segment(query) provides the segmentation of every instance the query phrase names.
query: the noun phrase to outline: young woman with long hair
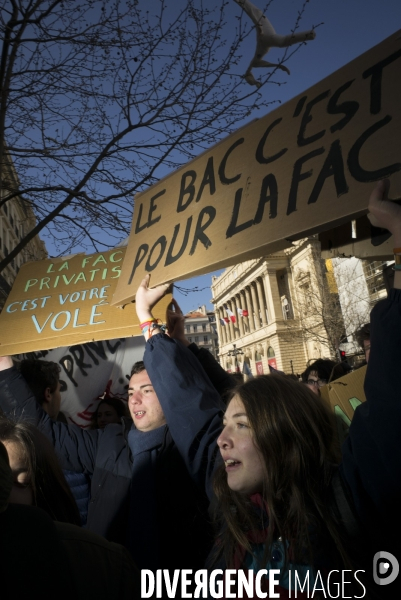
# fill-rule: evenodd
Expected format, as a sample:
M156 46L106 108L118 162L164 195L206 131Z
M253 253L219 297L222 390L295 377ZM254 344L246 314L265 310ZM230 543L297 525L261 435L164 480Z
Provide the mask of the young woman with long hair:
M13 475L13 485L9 501L13 503L33 505L42 509L50 515L53 520L74 524L81 526L81 521L76 503L64 476L52 444L37 428L26 422L15 422L0 416L0 440L6 447Z
M174 330L180 318L177 304L175 320L168 322L169 337L162 333L151 309L166 291L167 285L149 288L149 275L143 280L136 294L136 310L147 342L144 363L160 402L168 424L192 476L199 485L205 485L214 501L220 528L211 564L212 568L233 569L237 572L252 570L256 581L260 573L262 594L270 588L270 569L277 569L279 598L318 597L319 591L322 597L366 597L366 585L371 596L384 597L380 578L383 574L383 565L372 575L372 565L382 550L400 558L400 542L396 533L400 528L401 466L399 438L401 429L401 404L399 400L399 377L394 365L401 361L401 207L387 201L388 183L379 183L372 194L369 207L379 225L393 232L397 258L394 287L387 300L375 306L372 313L372 349L365 382L366 402L357 408L340 459L336 442L333 415L322 399L300 383L276 375L259 377L237 387L225 411L222 427L218 399L210 383L182 345L176 344ZM386 580L386 593L395 593L392 584L397 574L396 565ZM204 448L203 461L191 459L201 439ZM302 586L308 578L312 588L294 591L295 574ZM209 415L200 432L196 430L197 414ZM247 597L258 597L255 589ZM216 443L220 452L216 459Z

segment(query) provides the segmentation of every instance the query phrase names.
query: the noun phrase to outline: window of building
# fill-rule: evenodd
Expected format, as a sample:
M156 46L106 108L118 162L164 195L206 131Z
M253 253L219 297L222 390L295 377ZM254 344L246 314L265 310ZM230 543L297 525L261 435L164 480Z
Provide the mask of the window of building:
M188 340L191 344L192 342L192 338L190 337L189 336Z
M193 325L193 331L196 332L197 332L197 325Z
M206 344L208 341L208 336L204 336L203 339L203 340Z
M206 330L206 326L204 323L202 326L202 330L204 333L207 329Z
M195 336L195 343L198 343L199 341L199 336Z

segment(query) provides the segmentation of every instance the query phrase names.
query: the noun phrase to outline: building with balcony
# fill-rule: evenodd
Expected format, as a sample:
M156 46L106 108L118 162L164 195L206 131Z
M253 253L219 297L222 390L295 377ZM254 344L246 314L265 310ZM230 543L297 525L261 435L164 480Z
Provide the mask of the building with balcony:
M212 293L219 339L221 365L228 371L233 372L238 368L243 371L245 361L253 374L268 374L271 368L290 373L299 374L304 371L308 363L319 358L333 358L344 328L339 308L338 295L330 263L321 259L320 244L315 236L293 243L292 247L271 255L241 263L227 269L219 276L212 279ZM235 353L239 348L244 354Z
M205 305L201 305L197 310L192 311L185 315L185 330L186 336L191 343L195 343L200 347L205 348L210 351L213 356L218 360L218 352L219 348L218 343L218 336L216 326L216 319L214 311L207 311Z

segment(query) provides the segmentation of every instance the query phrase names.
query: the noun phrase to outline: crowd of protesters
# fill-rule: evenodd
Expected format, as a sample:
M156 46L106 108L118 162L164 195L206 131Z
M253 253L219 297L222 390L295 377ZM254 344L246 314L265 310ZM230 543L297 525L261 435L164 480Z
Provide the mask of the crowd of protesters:
M9 356L0 359L0 547L9 553L1 565L4 597L27 597L24 580L17 583L17 594L12 594L12 574L24 568L31 579L29 596L49 597L51 588L60 597L140 598L139 570L230 570L238 576L242 572L267 570L261 581L261 591L269 593L269 570L278 570L276 591L282 599L290 598L295 573L315 581L318 574L324 590L334 580L340 585L342 572L350 573L342 597L395 598L394 587L381 585L372 569L374 555L383 550L401 558L398 528L401 494L401 462L398 455L401 418L396 363L401 347L401 273L396 269L393 291L372 310L370 328L361 332L361 342L369 359L365 383L366 402L357 408L346 440L340 449L333 412L318 393L321 387L346 374L347 366L320 359L306 368L301 381L276 373L239 382L221 368L208 351L188 342L184 332L184 316L174 299L166 313L166 332L153 310L169 286L149 287L150 275L143 280L136 294L136 310L146 342L144 360L133 365L128 392L128 403L106 396L100 400L88 430L58 420L60 408L59 366L43 361L23 361L18 369ZM369 209L379 225L388 229L401 256L401 207L387 201L388 183L380 182L371 194ZM38 558L41 552L50 559L42 573ZM309 597L305 591L298 591L297 598ZM234 597L224 590L224 597Z

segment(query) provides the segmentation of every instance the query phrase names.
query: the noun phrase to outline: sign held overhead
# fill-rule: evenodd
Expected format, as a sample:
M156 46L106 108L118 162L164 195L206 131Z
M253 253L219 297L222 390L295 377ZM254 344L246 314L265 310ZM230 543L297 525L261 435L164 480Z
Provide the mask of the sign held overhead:
M0 316L0 356L51 349L80 343L141 335L134 304L123 309L110 306L110 300L121 272L121 265L126 251L125 247L88 256L84 254L79 254L69 257L44 260L26 263L22 266ZM162 299L159 304L160 315L163 319L170 296Z
M392 177L392 195L401 195L401 110L401 36L398 32L291 101L259 120L254 121L136 197L131 233L122 271L112 303L116 305L124 305L133 299L140 282L146 273L152 273L152 285L183 279L268 253L290 245L290 241L340 224L365 213L372 183L384 177Z

